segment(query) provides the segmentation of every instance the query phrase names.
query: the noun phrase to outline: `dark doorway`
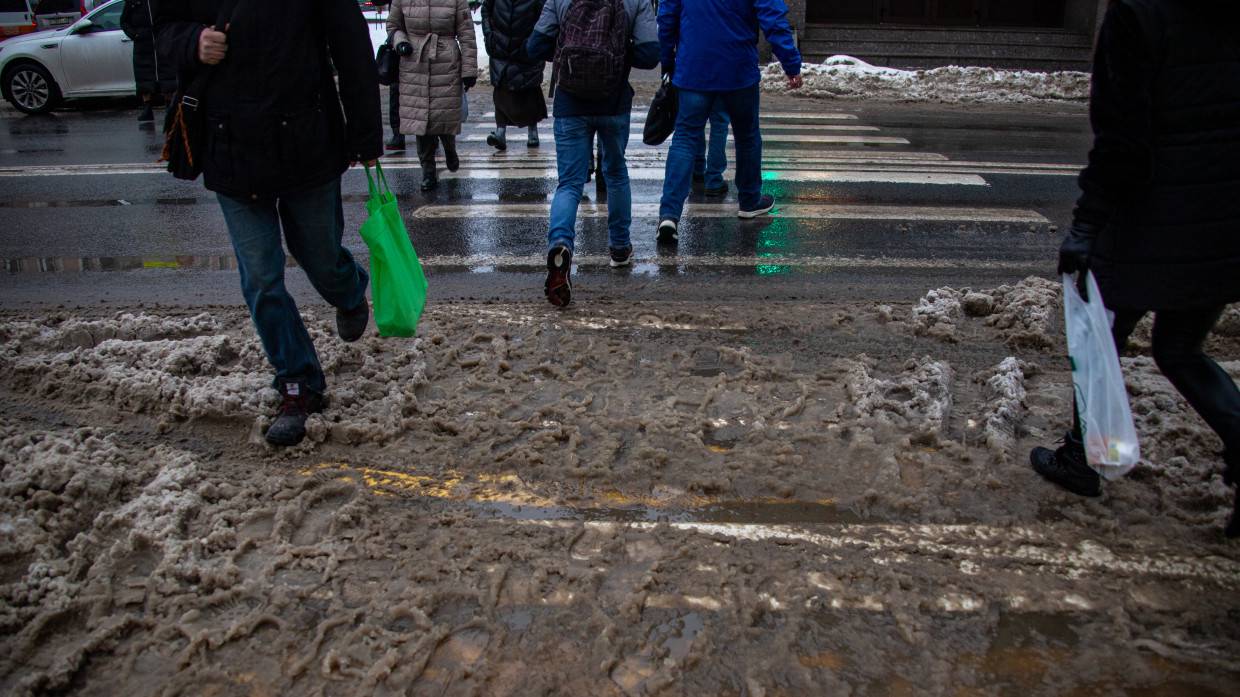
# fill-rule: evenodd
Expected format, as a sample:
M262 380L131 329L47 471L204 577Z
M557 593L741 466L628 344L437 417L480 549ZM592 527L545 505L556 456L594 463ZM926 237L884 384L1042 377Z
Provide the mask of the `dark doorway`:
M807 22L814 23L900 24L954 26L1001 26L1063 28L1067 0L807 0Z

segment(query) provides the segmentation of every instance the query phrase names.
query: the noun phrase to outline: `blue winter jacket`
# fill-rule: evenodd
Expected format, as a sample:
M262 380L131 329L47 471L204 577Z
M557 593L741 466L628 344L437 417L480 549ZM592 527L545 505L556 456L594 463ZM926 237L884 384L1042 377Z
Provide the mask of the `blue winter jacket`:
M657 18L662 63L664 67L674 65L673 83L680 88L697 91L730 91L754 86L760 79L757 47L760 27L787 75L799 75L801 68L801 56L796 46L791 28L786 18L788 10L783 0L661 0Z

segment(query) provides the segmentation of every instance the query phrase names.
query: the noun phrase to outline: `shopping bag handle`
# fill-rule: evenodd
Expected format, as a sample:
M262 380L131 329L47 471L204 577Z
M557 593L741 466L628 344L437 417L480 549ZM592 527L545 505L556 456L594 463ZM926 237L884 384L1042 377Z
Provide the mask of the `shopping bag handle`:
M391 195L391 191L380 163L377 160L374 165L374 169L378 179L378 185L376 185L376 179L372 174L370 165L366 165L365 168L368 180L368 188L370 197L373 198L381 194L386 194Z

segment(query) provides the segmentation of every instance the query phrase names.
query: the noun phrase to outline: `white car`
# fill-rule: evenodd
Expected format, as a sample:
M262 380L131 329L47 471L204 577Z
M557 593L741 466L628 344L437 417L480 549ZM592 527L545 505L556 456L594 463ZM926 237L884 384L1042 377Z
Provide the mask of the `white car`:
M22 35L0 42L0 94L17 109L26 113L44 113L53 109L65 98L129 96L135 94L136 87L133 70L133 43L119 27L124 0L111 0L67 27Z

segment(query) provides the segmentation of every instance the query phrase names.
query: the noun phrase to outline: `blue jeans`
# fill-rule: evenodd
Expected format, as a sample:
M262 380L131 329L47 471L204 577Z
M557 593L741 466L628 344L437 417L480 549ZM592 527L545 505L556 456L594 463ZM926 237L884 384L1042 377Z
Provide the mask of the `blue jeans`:
M705 92L679 89L679 107L674 137L667 157L664 186L660 208L660 220L666 219L679 220L692 183L692 171L697 154L702 151L705 125L718 104L730 119L735 144L736 160L735 182L741 209L756 209L761 198L761 169L762 147L759 125L759 90L756 84L752 87L726 92Z
M281 197L252 200L218 195L238 262L242 292L267 357L276 371L276 379L304 380L309 389L322 393L326 388L326 382L313 344L294 301L284 285L285 254L281 241L281 228L289 251L322 297L338 309L352 310L364 302L368 276L341 243L344 225L340 178L325 185Z
M727 155L726 150L728 133L730 121L727 114L723 109L722 102L717 102L709 118L710 128L708 151L706 147L700 148L697 152L695 160L693 174L704 178L704 186L709 189L717 189L723 186L723 173L727 166Z
M578 208L588 173L595 134L602 154L602 175L607 187L609 248L622 248L630 246L631 209L631 191L625 158L630 126L630 115L628 111L614 116L589 116L555 117L554 134L557 152L558 184L551 207L548 249L562 245L574 250L575 225Z

